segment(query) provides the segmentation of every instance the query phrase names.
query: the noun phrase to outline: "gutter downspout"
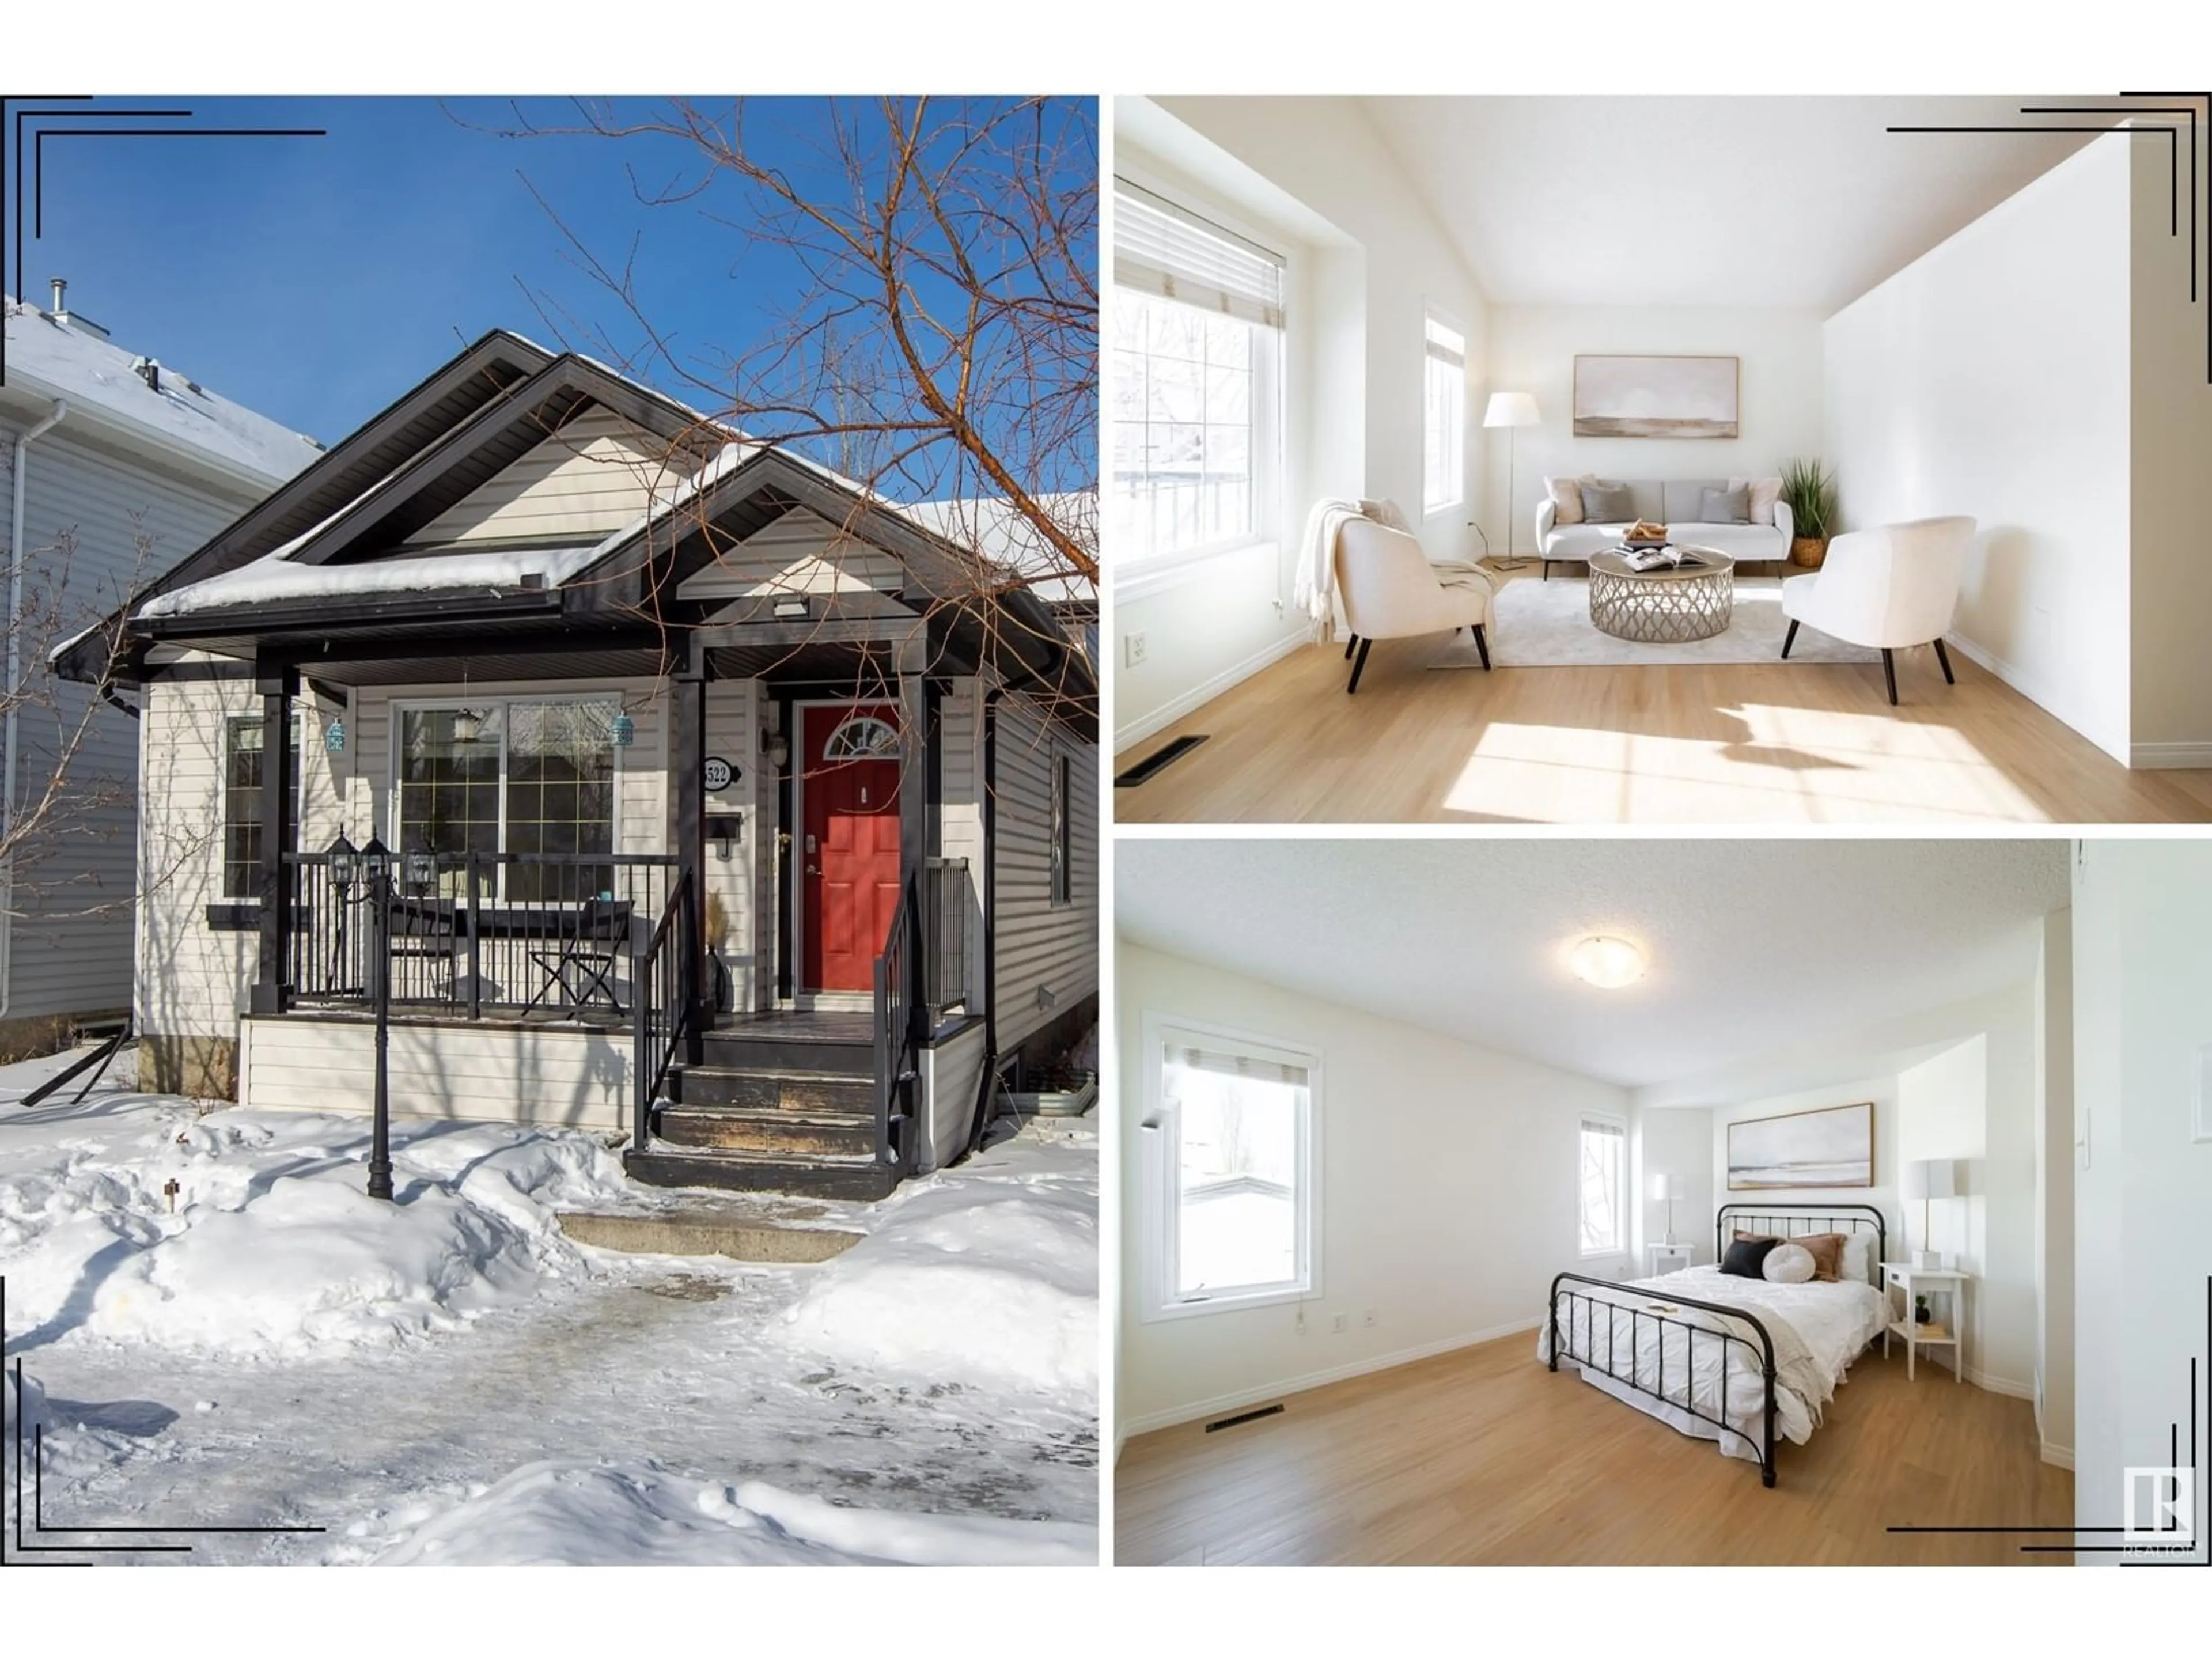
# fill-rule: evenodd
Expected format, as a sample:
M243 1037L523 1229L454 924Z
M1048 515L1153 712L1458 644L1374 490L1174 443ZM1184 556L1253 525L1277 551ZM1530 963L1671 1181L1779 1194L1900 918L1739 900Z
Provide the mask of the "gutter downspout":
M979 1151L994 1117L992 1108L996 1099L996 1078L1000 1058L996 1024L996 899L998 702L1005 694L1003 687L993 687L985 693L982 708L982 859L985 872L983 916L982 990L985 1015L986 1066L967 1146L959 1162Z
M16 700L21 684L20 629L23 597L27 458L31 445L65 418L70 410L66 399L56 398L48 415L15 439L12 460L6 682L8 705L5 715L4 762L0 762L0 836L12 833L17 796L18 748L18 713ZM12 1003L12 861L0 870L0 1018L5 1018Z

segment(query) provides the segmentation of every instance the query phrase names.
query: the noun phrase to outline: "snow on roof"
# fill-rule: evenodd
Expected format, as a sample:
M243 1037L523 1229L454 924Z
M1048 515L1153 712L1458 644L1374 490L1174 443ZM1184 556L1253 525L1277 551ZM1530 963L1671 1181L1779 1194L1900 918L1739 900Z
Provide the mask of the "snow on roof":
M64 398L89 419L107 421L184 458L274 486L298 474L323 453L316 441L206 389L172 367L161 365L155 390L136 370L141 356L83 328L70 326L9 296L4 300L7 384L32 389L46 397Z
M293 556L383 487L385 480L306 533L239 568L155 596L137 608L143 619L179 617L234 606L297 599L382 594L519 591L531 577L550 590L559 586L644 530L653 518L678 509L757 451L757 446L731 443L691 476L659 492L653 507L595 542L572 545L453 553L344 564L306 564Z
M1003 497L977 497L896 505L895 510L918 526L1030 580L1028 589L1048 604L1096 598L1095 585L1069 568L1067 561L1029 519ZM1092 492L1066 492L1037 496L1038 504L1055 522L1079 538L1095 532L1097 497Z

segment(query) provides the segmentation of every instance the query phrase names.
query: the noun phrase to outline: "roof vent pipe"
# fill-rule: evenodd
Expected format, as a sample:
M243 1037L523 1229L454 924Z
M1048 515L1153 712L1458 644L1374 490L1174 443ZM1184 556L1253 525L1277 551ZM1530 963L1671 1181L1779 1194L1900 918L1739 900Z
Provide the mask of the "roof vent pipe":
M58 319L65 319L67 315L65 299L65 293L68 284L66 279L59 277L50 278L52 291L52 314Z
M143 356L136 359L132 365L133 370L149 388L157 392L161 391L161 366L156 360Z

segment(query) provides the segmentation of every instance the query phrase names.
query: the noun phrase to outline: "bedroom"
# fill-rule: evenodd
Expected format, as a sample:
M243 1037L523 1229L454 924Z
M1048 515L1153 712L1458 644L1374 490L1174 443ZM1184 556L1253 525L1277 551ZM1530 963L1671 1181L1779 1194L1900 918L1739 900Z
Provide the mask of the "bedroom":
M1122 1099L1121 1313L1115 1343L1115 1558L1123 1564L2066 1564L2070 1531L2113 1519L2126 1467L2166 1462L2167 1421L2135 1379L2200 1343L2168 1317L2212 1264L2180 1195L2205 1176L2208 1126L2119 1076L2193 1080L2205 1036L2172 999L2207 1000L2212 962L2179 906L2212 930L2212 856L2185 842L1669 841L1146 841L1119 847L1115 1013ZM2076 937L2106 969L2073 975Z

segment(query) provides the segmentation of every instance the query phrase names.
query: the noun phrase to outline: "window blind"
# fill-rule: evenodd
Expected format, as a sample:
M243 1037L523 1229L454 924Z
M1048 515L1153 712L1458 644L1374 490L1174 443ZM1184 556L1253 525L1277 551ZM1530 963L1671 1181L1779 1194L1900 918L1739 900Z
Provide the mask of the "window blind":
M1309 1086L1309 1070L1302 1065L1275 1060L1253 1054L1200 1048L1170 1040L1164 1046L1165 1065L1299 1088Z
M1432 315L1426 317L1426 352L1429 358L1463 369L1465 362L1465 339L1462 333Z
M1595 1118L1585 1117L1582 1120L1582 1132L1586 1134L1607 1136L1625 1141L1625 1127L1620 1123Z
M1284 263L1281 256L1215 226L1126 181L1116 181L1114 279L1117 285L1271 328L1283 327Z

